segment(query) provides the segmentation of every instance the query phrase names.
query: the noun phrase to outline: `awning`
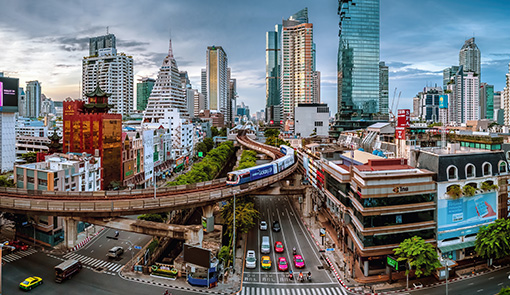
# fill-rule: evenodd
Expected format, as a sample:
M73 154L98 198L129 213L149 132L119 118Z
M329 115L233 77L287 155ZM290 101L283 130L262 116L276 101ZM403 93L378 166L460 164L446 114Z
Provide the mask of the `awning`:
M446 253L449 252L466 248L473 247L475 246L475 242L474 240L472 241L468 241L454 244L450 245L440 246L439 248L442 253Z

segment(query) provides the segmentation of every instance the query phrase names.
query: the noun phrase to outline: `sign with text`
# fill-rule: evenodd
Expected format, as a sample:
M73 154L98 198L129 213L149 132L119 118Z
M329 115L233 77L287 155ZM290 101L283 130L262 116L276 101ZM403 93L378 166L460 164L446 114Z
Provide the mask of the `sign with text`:
M400 109L398 110L397 125L399 127L410 127L410 110L408 109Z
M18 111L18 97L19 83L19 79L14 78L0 77L0 112L14 113Z
M396 139L405 140L406 138L406 128L404 127L395 127L395 137Z
M387 265L391 267L397 271L398 271L398 262L395 258L391 256L387 256Z

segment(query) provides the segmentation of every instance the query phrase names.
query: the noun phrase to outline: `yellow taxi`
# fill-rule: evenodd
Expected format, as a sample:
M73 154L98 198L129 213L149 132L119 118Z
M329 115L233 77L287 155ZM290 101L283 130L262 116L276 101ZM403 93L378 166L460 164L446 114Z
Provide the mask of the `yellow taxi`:
M30 290L35 287L40 285L44 283L43 282L42 278L34 276L33 277L29 277L24 280L24 281L20 283L19 288L26 290Z
M269 256L262 256L261 261L261 265L262 269L270 269L271 267L271 260Z

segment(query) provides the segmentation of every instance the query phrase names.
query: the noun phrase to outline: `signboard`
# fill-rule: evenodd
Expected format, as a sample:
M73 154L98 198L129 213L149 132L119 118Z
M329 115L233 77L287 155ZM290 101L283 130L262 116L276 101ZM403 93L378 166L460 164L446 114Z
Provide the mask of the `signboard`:
M491 223L497 219L497 193L495 191L487 193L479 194L472 197L464 197L457 199L438 199L438 240L448 239L478 232L479 226L486 223Z
M410 127L410 110L408 109L399 109L398 111L397 126L400 127Z
M273 175L274 171L273 170L273 166L271 163L270 165L266 165L252 168L250 172L252 182L253 181L254 181L265 177L271 175Z
M19 79L14 78L0 77L0 112L13 113L18 112L18 97L19 83Z
M140 246L135 245L134 248L138 250L141 250L143 248Z
M322 236L322 237L326 235L326 229L325 228L321 228L320 231L320 236Z
M184 244L184 261L190 263L207 268L210 268L210 254L211 256L210 250L207 250L202 248L196 247L186 244Z
M203 152L198 152L198 157L203 157Z
M387 265L391 267L397 271L398 271L398 261L394 258L390 256L387 256Z
M439 108L442 109L447 109L448 107L448 95L440 95L439 98Z
M154 142L153 140L154 134L152 130L144 130L143 133L144 156L144 171L145 179L146 181L151 179L154 168L153 153L154 155Z
M333 251L336 249L332 248L326 248L326 251Z
M406 128L404 127L395 127L395 137L396 139L405 140L406 138Z

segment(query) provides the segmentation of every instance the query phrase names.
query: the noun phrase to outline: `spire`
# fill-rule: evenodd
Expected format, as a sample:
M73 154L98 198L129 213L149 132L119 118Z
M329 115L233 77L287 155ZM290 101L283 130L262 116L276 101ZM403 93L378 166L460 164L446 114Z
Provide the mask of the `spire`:
M172 42L170 38L169 43L169 49L168 56L172 58L175 58L173 57Z

